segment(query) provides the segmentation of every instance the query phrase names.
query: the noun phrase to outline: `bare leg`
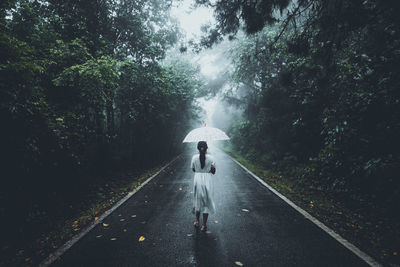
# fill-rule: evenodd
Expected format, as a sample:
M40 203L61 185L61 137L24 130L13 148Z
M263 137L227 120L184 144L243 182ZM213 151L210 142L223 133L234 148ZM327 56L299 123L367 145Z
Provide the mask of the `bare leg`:
M206 230L207 226L206 226L208 218L208 213L203 213L203 222L201 230L204 231Z
M195 227L199 227L199 222L200 212L198 211L196 211L196 220L194 224Z

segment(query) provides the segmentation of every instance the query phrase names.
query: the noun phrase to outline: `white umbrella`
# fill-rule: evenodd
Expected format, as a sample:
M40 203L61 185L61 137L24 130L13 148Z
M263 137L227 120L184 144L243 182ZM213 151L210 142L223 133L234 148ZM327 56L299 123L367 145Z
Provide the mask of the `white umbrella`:
M210 141L225 140L229 140L230 138L221 130L220 129L206 126L198 128L197 128L189 132L185 138L184 137L183 143L188 142L195 142L204 141L208 142Z

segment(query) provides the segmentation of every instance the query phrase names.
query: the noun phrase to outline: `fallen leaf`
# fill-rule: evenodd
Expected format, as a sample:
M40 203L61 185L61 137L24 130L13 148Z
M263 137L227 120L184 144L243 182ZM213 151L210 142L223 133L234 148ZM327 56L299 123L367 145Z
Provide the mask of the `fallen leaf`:
M93 219L96 221L99 219L97 216Z
M189 237L193 236L193 234L187 234L188 238Z
M112 238L109 240L113 241L117 240L117 238Z
M123 232L127 232L127 229L123 229Z
M144 236L140 236L139 240L137 241L142 242L146 239L145 238Z
M103 223L103 224L104 227L108 227L109 225L110 224Z
M250 212L249 211L248 209L242 209L242 211L246 212Z
M97 235L96 238L101 238L103 236L101 235Z
M131 215L132 218L135 218L137 216L135 215Z
M220 221L216 220L215 223L218 224L219 222Z
M182 191L182 189L183 188L179 187L179 190Z
M120 219L121 222L125 221L125 219Z
M344 214L340 211L336 212L339 216L340 215Z
M235 261L235 264L239 266L244 266L242 265L244 264L239 261Z
M396 251L394 252L393 253L394 256L398 256L398 252Z

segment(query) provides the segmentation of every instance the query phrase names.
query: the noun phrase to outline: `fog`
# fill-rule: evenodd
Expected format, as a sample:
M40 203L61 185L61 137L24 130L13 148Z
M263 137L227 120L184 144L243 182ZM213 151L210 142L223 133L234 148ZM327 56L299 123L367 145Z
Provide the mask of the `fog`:
M199 67L201 79L204 84L210 92L209 95L197 99L199 105L203 110L200 115L200 120L194 123L193 127L199 127L205 124L209 126L216 127L226 131L228 130L232 123L239 119L241 115L241 111L238 107L228 104L224 99L225 92L230 89L230 79L232 72L231 49L235 41L224 40L220 43L215 45L210 49L203 49L199 52L194 52L188 47L185 53L180 53L179 57L190 62L195 66ZM182 1L175 1L171 10L171 14L179 22L183 36L183 41L170 51L170 57L176 57L180 47L186 46L189 41L195 42L199 41L203 33L201 29L203 25L216 23L213 17L212 10L205 7L195 7L194 0L186 0Z

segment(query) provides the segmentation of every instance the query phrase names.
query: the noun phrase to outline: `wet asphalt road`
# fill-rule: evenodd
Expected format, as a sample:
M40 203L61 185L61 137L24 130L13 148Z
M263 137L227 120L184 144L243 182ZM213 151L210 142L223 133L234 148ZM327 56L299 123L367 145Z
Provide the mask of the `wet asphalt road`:
M239 261L245 266L368 266L363 261L300 214L249 175L225 154L216 150L212 151L217 163L217 173L215 177L216 202L217 214L209 216L208 233L203 233L193 227L192 199L193 174L190 168L191 155L197 152L193 149L184 154L103 221L110 226L98 225L55 262L52 266L237 266L234 262ZM146 237L142 243L138 241L140 236Z

